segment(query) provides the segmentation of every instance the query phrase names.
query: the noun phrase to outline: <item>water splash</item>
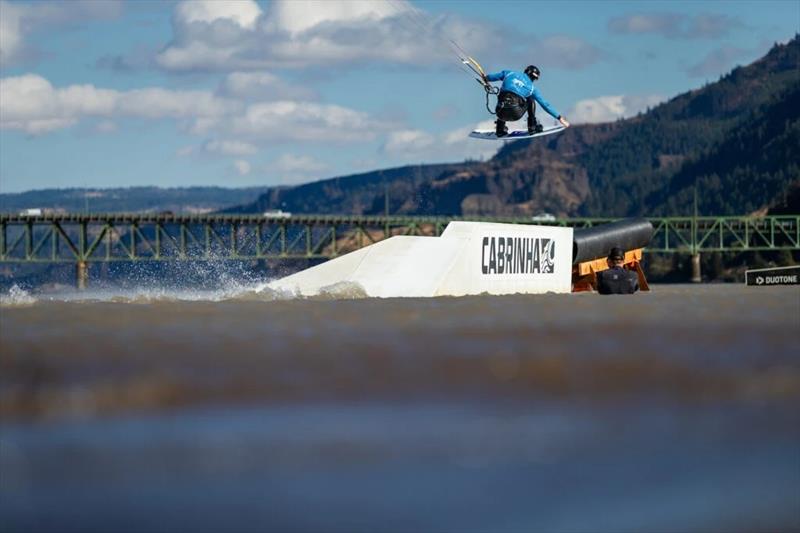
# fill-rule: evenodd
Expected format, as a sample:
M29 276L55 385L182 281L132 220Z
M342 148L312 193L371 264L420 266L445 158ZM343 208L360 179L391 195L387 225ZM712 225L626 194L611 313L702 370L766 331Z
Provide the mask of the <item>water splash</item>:
M86 303L116 303L145 305L158 303L183 302L261 301L266 302L300 299L309 300L342 300L368 298L367 294L359 284L350 282L342 282L321 288L317 294L310 296L303 296L286 290L272 287L270 280L266 281L241 280L230 277L222 277L213 289L206 284L195 287L173 287L157 286L145 283L135 285L90 287L86 290L79 291L75 289L62 287L54 290L37 292L33 294L13 284L7 295L0 295L0 307L19 307L51 302Z
M300 294L299 291L292 291L283 287L277 287L271 282L263 283L255 287L254 292L258 295L273 295L280 299L334 300L361 299L369 297L365 289L360 284L350 281L343 281L319 288L315 294L306 296Z
M0 307L20 307L33 305L38 300L27 291L15 284L10 287L8 294L0 295Z
M318 299L355 299L368 298L369 296L364 288L358 283L350 281L341 281L328 286L322 287L317 294L311 298Z
M119 303L142 304L173 302L271 301L302 299L319 300L347 300L367 298L367 293L360 285L350 282L343 282L320 288L315 294L307 296L277 286L274 281L291 272L268 268L259 264L210 260L206 261L152 263L90 264L89 288L80 291L74 288L74 271L70 269L39 273L26 282L0 289L0 304L5 307L63 302L74 303Z

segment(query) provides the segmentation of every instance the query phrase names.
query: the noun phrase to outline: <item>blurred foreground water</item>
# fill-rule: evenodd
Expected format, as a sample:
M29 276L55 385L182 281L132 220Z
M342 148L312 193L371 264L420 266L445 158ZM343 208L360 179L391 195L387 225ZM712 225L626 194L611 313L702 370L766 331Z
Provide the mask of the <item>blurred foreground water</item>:
M711 531L796 530L800 528L800 296L799 289L720 286L657 286L652 293L608 298L592 294L385 300L340 298L358 294L349 290L320 299L292 299L251 288L213 293L141 292L33 295L18 290L0 300L0 531L14 531Z

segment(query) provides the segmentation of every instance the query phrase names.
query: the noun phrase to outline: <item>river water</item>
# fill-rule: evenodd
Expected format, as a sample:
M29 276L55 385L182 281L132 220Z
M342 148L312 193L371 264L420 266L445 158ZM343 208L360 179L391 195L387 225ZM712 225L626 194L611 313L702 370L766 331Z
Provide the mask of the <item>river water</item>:
M620 297L591 294L384 300L362 298L351 288L317 299L295 299L245 286L213 292L138 290L36 294L14 289L0 299L0 531L739 531L800 529L800 295L798 287L750 288L737 285L655 286L653 292Z

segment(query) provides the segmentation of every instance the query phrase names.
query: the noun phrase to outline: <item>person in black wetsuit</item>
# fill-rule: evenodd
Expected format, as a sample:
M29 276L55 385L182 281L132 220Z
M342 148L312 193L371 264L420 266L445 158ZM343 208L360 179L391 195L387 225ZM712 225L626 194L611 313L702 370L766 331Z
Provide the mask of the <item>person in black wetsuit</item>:
M597 273L597 289L600 294L632 294L639 290L638 279L637 273L623 267L625 253L619 248L615 247L610 252L606 261L610 269Z
M505 122L520 120L527 111L528 119L528 134L543 132L543 127L537 120L535 114L536 102L549 114L558 120L565 128L571 125L541 94L534 82L538 80L541 74L540 69L534 65L530 65L522 72L507 70L492 74L484 75L483 80L485 84L492 82L503 82L498 95L498 101L495 113L497 117L496 124L496 134L498 138L509 134Z

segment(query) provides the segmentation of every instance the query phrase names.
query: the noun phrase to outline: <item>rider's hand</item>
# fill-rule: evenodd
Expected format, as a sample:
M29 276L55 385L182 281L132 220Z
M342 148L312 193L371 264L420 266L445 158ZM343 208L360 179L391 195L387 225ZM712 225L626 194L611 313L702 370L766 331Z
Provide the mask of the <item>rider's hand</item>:
M558 119L561 124L566 128L570 127L570 124L563 116Z

